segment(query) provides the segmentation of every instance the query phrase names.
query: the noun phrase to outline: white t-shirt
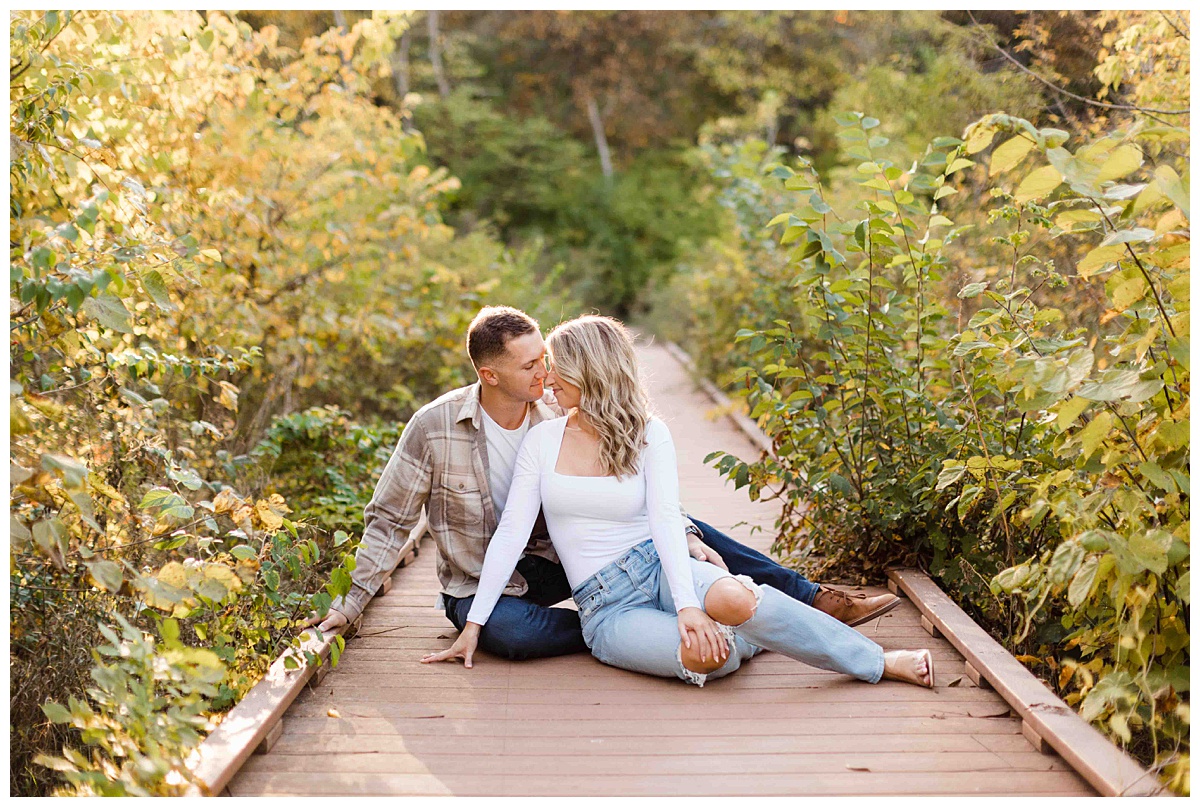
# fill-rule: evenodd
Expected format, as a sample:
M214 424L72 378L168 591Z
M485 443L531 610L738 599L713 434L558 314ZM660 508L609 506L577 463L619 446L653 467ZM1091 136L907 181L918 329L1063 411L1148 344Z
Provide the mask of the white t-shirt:
M651 538L658 553L677 609L701 606L695 594L681 511L675 451L668 427L658 419L651 419L647 429L647 441L637 474L623 478L564 475L554 471L568 418L558 418L530 428L519 450L506 507L487 551L478 589L467 620L484 625L518 562L540 508L544 514L551 539L573 589L645 539Z
M481 406L488 457L489 471L489 485L497 513L503 513L508 497L519 448L529 428L529 416L527 411L525 418L516 430L508 430L496 423Z

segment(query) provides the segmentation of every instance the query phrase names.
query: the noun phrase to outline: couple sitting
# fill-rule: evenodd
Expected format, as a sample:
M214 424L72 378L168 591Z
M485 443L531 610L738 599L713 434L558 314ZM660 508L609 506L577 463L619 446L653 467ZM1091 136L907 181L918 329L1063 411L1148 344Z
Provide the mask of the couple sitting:
M367 507L351 592L310 623L328 631L355 619L394 566L401 546L427 507L430 531L439 550L440 608L462 633L449 649L423 657L424 663L460 658L471 668L477 646L504 658L527 659L589 650L602 662L629 670L696 683L729 674L764 648L875 684L884 677L932 687L934 666L928 650L885 652L851 627L880 615L899 603L894 596L853 597L819 586L681 512L674 445L666 425L652 415L630 335L617 320L589 315L561 324L543 341L536 322L515 308L483 308L469 327L467 346L480 383L451 392L419 410L408 423ZM579 611L550 606L573 597Z

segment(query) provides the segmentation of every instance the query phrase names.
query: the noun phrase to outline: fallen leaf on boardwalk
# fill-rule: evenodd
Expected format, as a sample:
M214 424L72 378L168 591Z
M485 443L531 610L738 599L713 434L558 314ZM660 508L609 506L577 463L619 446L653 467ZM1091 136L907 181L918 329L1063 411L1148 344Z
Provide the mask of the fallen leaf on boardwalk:
M962 677L960 677L955 679L946 686L949 687L955 687L959 685L962 681Z
M867 767L863 766L858 766L848 763L844 766L851 771L855 771L868 772L871 770Z
M327 715L332 718L341 718L340 713L335 708L331 708L327 711Z

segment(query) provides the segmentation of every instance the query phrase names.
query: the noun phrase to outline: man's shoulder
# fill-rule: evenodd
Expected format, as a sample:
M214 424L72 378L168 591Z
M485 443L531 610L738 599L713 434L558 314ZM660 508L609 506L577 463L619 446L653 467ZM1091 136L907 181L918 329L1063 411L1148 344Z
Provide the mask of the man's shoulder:
M442 420L447 413L454 418L475 392L477 385L472 384L449 391L421 407L410 419L410 423L430 423Z

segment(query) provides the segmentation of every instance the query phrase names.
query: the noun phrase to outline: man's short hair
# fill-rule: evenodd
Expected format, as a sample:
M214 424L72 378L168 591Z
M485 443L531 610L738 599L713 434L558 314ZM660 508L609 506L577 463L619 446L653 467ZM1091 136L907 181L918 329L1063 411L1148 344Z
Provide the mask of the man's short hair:
M476 370L506 352L507 341L539 330L538 322L522 311L508 306L488 306L479 311L469 326L467 337L467 351Z

